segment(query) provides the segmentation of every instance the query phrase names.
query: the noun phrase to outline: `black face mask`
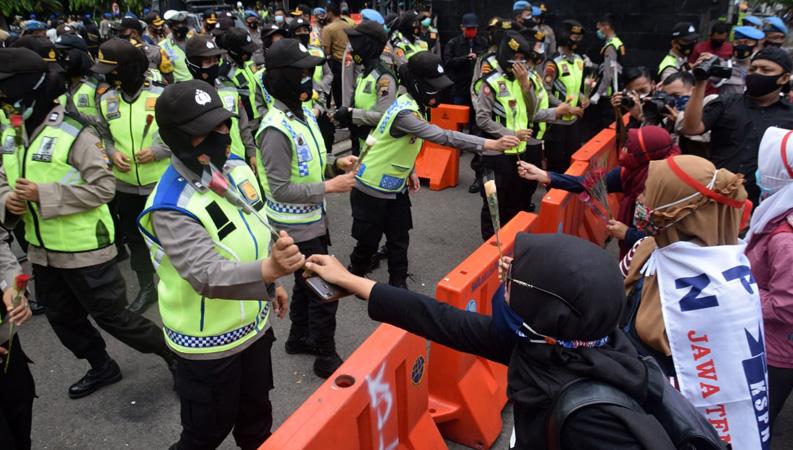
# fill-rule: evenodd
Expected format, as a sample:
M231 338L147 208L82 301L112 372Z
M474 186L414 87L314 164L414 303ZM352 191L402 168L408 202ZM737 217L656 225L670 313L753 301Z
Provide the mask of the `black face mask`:
M722 46L725 42L724 40L720 40L712 39L710 40L711 46L712 48L717 49L721 48Z
M735 59L742 60L748 59L753 53L754 47L749 45L742 44L740 45L735 45L733 48L733 54Z
M248 27L253 30L257 30L259 26L258 22L252 22L248 24Z
M119 33L118 37L121 39L129 41L131 39L132 35L133 34L129 34L121 35Z
M355 35L350 38L350 42L352 49L352 57L356 64L362 64L367 65L368 62L378 60L383 50L384 45L380 45L366 35Z
M299 34L301 35L296 35L296 37L305 47L309 47L310 34Z
M765 42L764 46L767 48L771 48L772 47L777 48L781 48L782 44L781 42Z
M679 50L682 55L687 56L691 54L694 48L696 43L692 42L692 43L683 44L679 44Z
M117 74L109 73L104 76L107 83L116 88L120 89L125 93L131 96L137 93L144 81L144 73L137 67L129 67L119 71Z
M199 157L203 154L209 156L211 162L216 168L221 169L225 164L228 158L228 150L231 144L231 136L227 133L220 133L216 131L212 131L199 145L194 147L195 154Z
M176 28L172 29L172 33L175 39L181 41L186 39L188 33L188 29L185 27L179 27L181 28Z
M267 70L264 77L265 87L271 95L288 106L292 113L304 120L302 106L302 102L310 99L313 92L313 83L310 75L304 77L304 70L299 68L285 67Z
M58 58L58 62L64 70L67 77L71 78L86 75L90 73L90 69L93 64L93 60L88 52L83 51L76 49L69 49L67 53L63 54L63 57Z
M202 67L192 62L188 58L187 63L188 72L190 72L194 79L202 80L208 83L213 86L215 86L215 82L220 72L220 68L219 64L214 64L209 67Z
M748 74L745 79L746 85L746 94L755 98L762 97L782 88L782 86L777 83L781 75L775 75L769 76L757 74Z

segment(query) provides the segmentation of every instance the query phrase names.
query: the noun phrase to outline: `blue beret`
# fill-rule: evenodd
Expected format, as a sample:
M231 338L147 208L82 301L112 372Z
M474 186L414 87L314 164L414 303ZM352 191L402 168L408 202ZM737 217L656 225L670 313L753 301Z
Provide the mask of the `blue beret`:
M763 26L763 23L761 19L755 16L753 16L747 15L749 16L745 16L742 20L743 24L747 24L759 27Z
M244 11L244 15L246 18L250 17L254 17L258 18L258 14L255 11L251 10L246 10Z
M367 9L361 9L361 16L363 20L373 21L381 25L384 25L385 21L382 15L377 11L373 9Z
M30 20L25 23L24 29L28 31L48 30L47 29L47 25L44 23L40 21L36 20Z
M532 14L534 17L538 17L542 15L542 11L540 7L534 6L532 6Z
M763 32L754 27L750 26L740 26L734 28L734 39L743 39L762 40L765 36Z
M772 16L765 19L764 24L764 32L781 32L785 34L788 34L788 29L781 18L774 16Z
M320 7L316 7L312 12L313 15L316 16L326 14L326 10L324 8Z
M528 1L522 0L518 0L520 1L516 1L513 5L513 11L531 10L532 6Z

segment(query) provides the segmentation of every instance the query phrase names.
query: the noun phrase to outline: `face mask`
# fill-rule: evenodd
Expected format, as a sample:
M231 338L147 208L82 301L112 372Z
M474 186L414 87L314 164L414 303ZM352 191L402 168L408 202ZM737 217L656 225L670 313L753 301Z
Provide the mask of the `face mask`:
M606 37L605 33L601 30L599 28L596 33L597 38L601 40L605 40L606 38Z
M426 28L430 26L431 24L431 18L426 18L421 21L421 25L425 27Z
M681 44L679 45L679 49L682 55L687 56L691 54L694 48L695 44L694 42L686 44Z
M757 74L750 74L746 76L746 93L751 97L762 97L771 93L781 88L783 86L776 84L780 77L780 75L768 76Z
M733 47L733 53L734 57L738 60L744 60L749 58L752 54L754 47L749 45L741 44L742 45L737 45Z
M782 44L781 42L765 42L764 46L767 48L771 48L772 47L777 48L781 48Z
M228 154L231 143L231 136L227 133L225 134L212 131L207 136L199 145L194 148L195 154L199 155L198 158L201 159L202 155L206 155L215 167L223 167L228 159Z
M125 40L129 41L132 36L131 34L127 34L125 35L118 35L119 38Z
M280 24L284 22L284 16L278 15L276 15L275 18L275 22L278 24Z
M196 79L205 81L214 87L216 79L219 75L220 71L220 67L218 64L214 64L208 67L201 67L193 63L188 60L187 65L189 71L195 80Z
M178 40L185 40L187 36L188 32L188 28L176 28L171 30L174 37Z
M676 100L676 109L679 111L684 111L690 98L690 96L685 95L687 96L678 96Z
M134 95L141 86L144 80L144 75L138 71L132 68L128 68L127 70L122 71L118 74L109 73L105 75L105 78L108 83L116 88L120 89L130 95Z
M301 43L308 48L310 36L309 34L302 34L296 36Z
M652 211L641 201L637 200L635 204L635 209L633 221L634 226L648 236L654 236L661 230L653 221L651 215Z
M702 195L698 191L692 194L683 198L655 208L650 208L643 202L637 199L635 204L634 223L635 227L650 236L656 235L661 231L672 226L686 218L697 208L702 204L696 206L672 222L665 225L658 225L653 218L654 213L677 205L686 203L695 198ZM719 171L716 170L710 182L705 186L708 191L714 188Z
M300 88L300 101L304 102L312 98L313 92L313 82L311 76L306 76L301 79Z
M717 49L721 48L725 41L723 40L718 40L712 39L710 40L711 46L712 48Z
M463 34L466 39L472 39L476 37L478 32L479 31L475 28L468 28L464 29Z
M255 22L250 22L248 25L250 29L255 30L259 27L258 22L254 21Z

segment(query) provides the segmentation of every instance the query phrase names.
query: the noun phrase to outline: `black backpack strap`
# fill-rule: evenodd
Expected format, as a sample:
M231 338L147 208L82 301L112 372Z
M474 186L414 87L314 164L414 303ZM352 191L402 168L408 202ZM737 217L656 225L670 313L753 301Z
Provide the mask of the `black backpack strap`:
M554 405L548 417L547 429L548 433L547 450L561 450L561 433L566 419L580 409L599 404L606 404L618 406L643 413L644 411L639 403L619 389L608 384L584 378L580 378L568 383L561 391L554 401Z

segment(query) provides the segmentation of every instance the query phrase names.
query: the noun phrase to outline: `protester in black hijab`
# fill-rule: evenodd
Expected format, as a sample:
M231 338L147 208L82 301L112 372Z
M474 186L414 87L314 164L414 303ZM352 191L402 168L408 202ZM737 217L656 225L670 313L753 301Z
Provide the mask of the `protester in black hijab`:
M388 323L457 350L474 354L509 366L508 377L508 397L513 402L517 443L515 449L550 449L546 424L555 399L568 384L577 379L603 383L618 389L639 403L645 411L655 411L662 403L683 399L671 387L654 363L640 359L628 339L618 327L625 305L624 288L616 262L606 251L587 241L561 234L519 234L516 240L514 260L505 257L505 283L493 299L493 317L457 309L425 296L352 275L332 256L315 255L308 258L307 269L369 301L368 311L371 318ZM655 415L607 404L594 404L580 409L564 422L559 445L562 450L614 450L625 449L670 450L681 444L680 438L673 441ZM693 418L682 422L689 427L682 442L687 442L699 433L710 444L699 448L718 448L716 433L690 404L682 403Z

